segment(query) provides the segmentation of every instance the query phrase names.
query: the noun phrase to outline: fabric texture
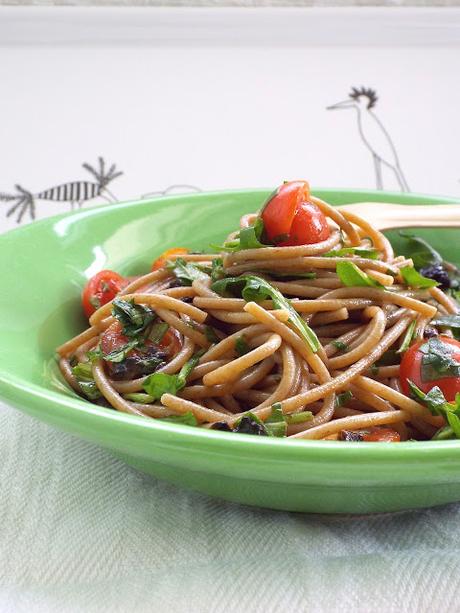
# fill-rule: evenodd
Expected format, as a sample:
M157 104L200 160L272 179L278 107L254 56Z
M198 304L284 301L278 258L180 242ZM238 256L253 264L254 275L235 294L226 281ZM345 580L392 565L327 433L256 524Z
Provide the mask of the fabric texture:
M130 612L264 613L281 611L310 612L405 612L458 611L456 592L460 567L460 505L451 505L435 509L373 516L323 516L281 512L245 507L183 490L132 470L104 450L49 427L0 404L0 475L2 491L0 513L0 609L1 613Z

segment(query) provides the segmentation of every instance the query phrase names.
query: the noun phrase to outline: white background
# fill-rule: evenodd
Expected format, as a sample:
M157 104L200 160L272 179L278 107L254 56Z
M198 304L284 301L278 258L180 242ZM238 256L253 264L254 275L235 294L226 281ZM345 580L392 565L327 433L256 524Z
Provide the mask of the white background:
M129 199L179 183L190 183L204 189L273 186L288 178L307 178L315 186L374 188L375 182L372 158L360 140L354 111L327 111L325 107L347 97L352 85L374 87L379 97L375 111L393 138L402 166L412 191L460 196L460 10L354 9L266 10L263 16L250 10L170 9L26 9L2 8L0 16L0 192L13 193L16 182L35 193L63 182L92 179L80 166L84 162L95 164L99 154L125 172L109 186L119 199ZM38 217L69 210L69 204L37 201ZM5 218L9 203L0 202L0 230L16 227L14 218ZM392 176L385 176L385 187L398 189Z

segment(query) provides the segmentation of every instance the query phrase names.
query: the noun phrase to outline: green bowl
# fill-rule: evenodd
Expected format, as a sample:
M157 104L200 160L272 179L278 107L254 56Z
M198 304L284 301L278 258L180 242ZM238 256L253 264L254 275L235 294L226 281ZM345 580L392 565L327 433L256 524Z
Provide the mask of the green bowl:
M0 236L1 287L0 304L0 395L5 401L36 418L102 446L138 469L174 483L215 496L251 505L295 511L335 513L357 513L391 511L439 504L460 500L460 441L449 441L389 444L340 443L330 441L291 441L219 432L145 419L98 407L80 399L63 385L53 361L54 347L85 328L79 301L81 289L87 278L102 268L112 268L122 273L136 274L148 270L151 261L167 247L182 245L192 248L205 248L209 243L221 241L237 224L241 215L257 209L269 192L261 189L197 194L109 205L47 219ZM374 200L412 204L429 204L452 201L448 199L395 193L336 190L316 190L317 194L334 204ZM458 262L457 230L428 230L423 233L451 260Z

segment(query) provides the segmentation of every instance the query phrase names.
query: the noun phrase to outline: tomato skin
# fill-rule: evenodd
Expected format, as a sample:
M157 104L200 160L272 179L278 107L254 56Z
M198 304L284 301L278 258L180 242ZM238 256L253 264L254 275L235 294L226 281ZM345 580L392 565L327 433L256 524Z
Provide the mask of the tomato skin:
M275 194L264 207L261 214L267 239L279 246L292 246L317 243L327 239L331 235L326 218L320 209L309 201L310 195L310 189L307 181L292 181L282 185Z
M364 442L391 442L393 443L400 442L400 434L391 428L383 427L368 428L370 429L364 434L363 439Z
M101 306L111 301L127 284L128 280L112 270L102 270L88 280L82 292L82 306L85 314L88 318L98 309L97 304Z
M407 379L411 381L425 393L428 393L433 387L438 386L443 393L447 401L451 402L455 400L456 393L460 393L460 378L452 377L441 378L431 381L422 381L421 376L421 363L423 354L419 350L420 346L428 341L422 340L414 344L405 352L401 362L400 371L400 381L404 395L410 396L410 391ZM460 342L452 338L444 336L439 336L438 339L447 344L452 346L455 350L452 357L460 363Z
M188 254L189 250L185 248L177 247L179 248L172 248L165 251L155 260L152 264L151 270L154 271L158 270L164 267L166 263L170 257L176 255L176 256Z
M170 327L165 334L160 342L158 346L169 355L170 360L179 352L182 347L182 342L180 334L177 330Z

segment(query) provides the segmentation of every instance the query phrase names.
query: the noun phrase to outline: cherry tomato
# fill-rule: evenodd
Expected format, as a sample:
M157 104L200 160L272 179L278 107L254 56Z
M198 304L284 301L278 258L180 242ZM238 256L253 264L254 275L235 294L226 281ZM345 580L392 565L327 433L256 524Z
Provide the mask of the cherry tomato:
M152 265L151 270L154 271L158 270L164 267L167 260L172 256L184 255L188 253L188 249L184 248L172 248L163 252L160 257L155 260Z
M400 442L400 434L391 428L385 427L374 427L367 430L363 437L363 441L368 442Z
M180 334L177 330L170 327L165 334L159 344L160 348L167 353L170 358L174 357L178 353L182 347L182 343Z
M112 300L123 288L129 282L123 277L114 271L108 270L103 270L98 273L89 279L84 288L82 294L82 306L86 316L89 317L101 306Z
M421 345L427 343L427 340L421 340L410 347L404 354L400 368L400 379L403 392L408 396L410 396L409 386L407 380L409 379L425 393L429 392L433 387L438 386L443 393L447 401L451 402L454 401L456 393L460 393L460 378L454 377L441 377L438 379L430 381L423 381L421 375L421 365L423 354L419 350ZM452 338L444 336L439 336L438 339L452 348L452 358L460 363L460 342Z
M326 240L330 235L330 230L325 216L317 206L309 201L310 195L309 184L305 181L292 181L282 185L264 207L261 214L267 239L278 246L291 246L317 243Z

